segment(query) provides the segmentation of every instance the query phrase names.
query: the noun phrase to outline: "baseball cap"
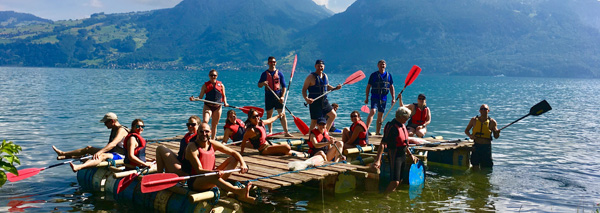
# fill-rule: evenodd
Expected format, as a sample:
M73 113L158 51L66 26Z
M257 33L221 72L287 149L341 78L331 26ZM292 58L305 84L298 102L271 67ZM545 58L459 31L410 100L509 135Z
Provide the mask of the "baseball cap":
M107 121L108 120L118 120L117 115L114 113L110 112L106 114L105 114L103 118L100 121L100 123L103 123Z

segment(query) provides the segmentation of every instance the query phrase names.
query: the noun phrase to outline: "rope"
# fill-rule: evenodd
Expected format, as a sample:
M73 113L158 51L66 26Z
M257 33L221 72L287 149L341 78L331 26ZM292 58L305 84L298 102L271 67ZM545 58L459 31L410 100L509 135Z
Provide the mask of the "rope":
M210 190L213 191L214 195L214 200L209 204L213 205L216 205L220 199L220 192L218 187L214 187Z
M295 173L299 173L299 172L313 169L325 167L333 165L342 163L346 164L348 162L344 161L340 161L342 162L336 162L319 166L310 167L300 170L290 171L272 175L253 179L244 181L245 183L252 182L264 179L269 179L269 178L281 176L287 174ZM238 181L237 183L239 183Z
M363 153L364 152L361 146L360 145L356 145L357 150L358 148L359 153Z
M109 164L109 166L115 166L116 168L116 162L111 158L110 158L106 160Z
M291 139L287 139L286 141L291 148L292 144L290 140Z
M360 163L360 164L364 166L365 164L365 163L362 157L361 156L357 156L356 161L357 159Z

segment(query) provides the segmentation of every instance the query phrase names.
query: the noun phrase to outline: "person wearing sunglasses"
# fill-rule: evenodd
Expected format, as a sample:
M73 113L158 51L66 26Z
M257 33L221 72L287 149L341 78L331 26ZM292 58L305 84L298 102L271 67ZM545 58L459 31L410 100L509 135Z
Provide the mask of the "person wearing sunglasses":
M239 153L243 154L248 141L250 143L253 149L257 149L261 155L292 155L291 147L287 144L272 145L266 139L267 134L265 125L272 123L281 117L281 114L279 114L266 120L261 120L258 112L252 109L248 113L248 118L246 121L246 131L242 139L241 152Z
M426 97L423 93L418 95L418 102L413 104L403 105L402 97L399 93L398 97L400 106L404 106L411 110L412 113L410 119L407 124L407 128L409 133L409 136L414 137L414 136L423 138L427 132L427 127L431 121L431 113L429 109L426 104Z
M160 172L174 173L180 176L185 176L190 174L191 170L191 166L190 162L185 159L185 150L192 138L194 138L197 134L199 126L201 121L199 117L195 115L191 115L188 120L186 124L188 131L181 140L179 146L179 150L177 154L176 154L170 149L163 145L158 146L156 149L156 154L157 170Z
M94 167L107 159L119 160L124 158L123 140L130 130L118 122L118 118L115 113L109 112L99 121L109 129L111 129L111 133L109 137L109 141L105 147L100 148L89 146L76 150L64 152L53 146L52 147L57 154L57 159L59 160L69 158L74 158L81 157L85 155L93 155L92 159L88 160L84 164L78 165L71 163L71 167L74 172L87 168Z
M474 169L478 169L482 167L489 168L493 167L492 152L491 141L492 143L493 138L499 138L500 134L500 131L497 127L496 121L492 118L490 118L488 114L490 110L488 105L482 104L479 109L480 115L473 117L470 121L465 130L465 134L474 141L473 150L471 156L471 164Z
M345 160L346 158L339 153L342 153L343 143L342 141L337 141L333 138L329 136L328 132L325 127L326 125L326 118L320 118L317 122L317 128L312 130L309 135L309 143L308 141L309 148L308 152L311 158L316 155L322 157L324 161L334 161Z
M230 138L233 142L237 142L242 141L244 134L246 130L246 126L244 122L240 119L238 119L235 111L230 109L227 113L227 117L226 122L224 127L224 135L222 141L223 144L227 144L227 142Z
M190 178L188 181L188 186L191 190L198 191L206 191L216 186L221 189L232 192L236 195L238 200L249 203L254 203L255 198L249 196L249 190L252 188L251 181L244 187L238 187L233 185L226 180L230 177L231 173L224 174L223 171L238 168L242 174L248 172L248 167L240 153L233 150L220 142L215 141L210 139L211 130L208 124L202 123L199 128L196 137L192 138L193 143L190 143L186 148L185 153L185 157L191 164L191 175L218 172L218 175ZM224 162L217 166L215 152L218 151L230 156Z
M216 70L212 69L209 73L210 80L204 83L199 94L198 98L204 97L204 99L210 101L214 102L223 103L227 108L228 104L225 92L225 87L221 81L217 81L218 73ZM216 131L222 112L222 105L216 104L204 103L203 110L203 122L207 124L212 117L211 127L215 130L212 132L211 139L215 139L217 131ZM193 96L189 98L191 102L194 98Z
M358 111L353 111L350 115L352 124L349 129L347 127L342 130L342 139L345 148L352 148L358 145L362 147L366 146L369 142L368 141L367 125L362 121L360 115Z
M382 118L386 108L387 101L387 97L388 93L391 94L391 103L393 104L395 101L394 95L395 93L395 89L393 85L393 79L391 73L386 72L386 64L385 60L380 60L377 66L378 70L374 72L370 75L368 83L366 89L366 97L364 103L368 105L369 99L369 90L371 95L371 100L370 111L367 120L366 126L370 127L374 116L377 110L376 131L376 135L380 135L380 131L382 123L383 123Z
M135 119L132 123L132 129L130 133L126 136L124 141L125 153L124 164L127 169L133 169L137 167L151 167L152 163L150 162L146 162L145 154L146 146L146 141L141 135L145 127L144 123L142 119Z
M267 61L269 68L262 73L259 80L258 85L259 88L265 87L265 109L267 112L267 119L271 118L273 114L273 109L276 109L279 114L282 114L283 107L283 103L285 98L286 86L284 76L276 67L277 62L274 56L270 56ZM288 131L288 127L287 122L285 115L282 115L281 119L281 123L286 137L293 137ZM272 125L270 124L266 126L268 126L268 132L272 134ZM269 88L275 92L274 95L269 89Z

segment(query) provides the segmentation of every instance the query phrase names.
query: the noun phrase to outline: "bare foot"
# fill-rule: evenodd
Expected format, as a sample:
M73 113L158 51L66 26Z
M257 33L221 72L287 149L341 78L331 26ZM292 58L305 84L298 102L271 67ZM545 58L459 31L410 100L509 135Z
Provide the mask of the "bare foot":
M289 133L285 133L285 137L293 137L293 135Z
M57 153L58 156L63 156L64 154L65 153L54 146L52 146L53 150Z
M69 162L71 168L73 172L76 172L80 169L74 167L77 167L72 163L74 162Z
M237 194L236 192L237 197L240 201L252 204L256 203L255 202L256 198L252 197L250 197L249 193L252 188L252 183L250 182L249 181L245 188L242 188L238 189Z

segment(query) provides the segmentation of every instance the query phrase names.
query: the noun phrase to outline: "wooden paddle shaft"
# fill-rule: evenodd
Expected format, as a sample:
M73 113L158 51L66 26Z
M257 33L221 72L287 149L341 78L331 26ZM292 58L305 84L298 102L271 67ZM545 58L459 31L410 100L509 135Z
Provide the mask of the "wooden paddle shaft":
M115 173L113 175L114 178L122 178L128 176L128 175L137 173L137 171L135 170L128 170L130 171L126 171ZM147 173L156 173L157 171L157 167L154 167L154 166L150 168ZM145 171L144 173L146 173Z
M346 155L358 153L361 151L357 148L351 148L344 150L344 154ZM364 146L366 147L362 147L363 152L369 152L374 150L374 146Z

